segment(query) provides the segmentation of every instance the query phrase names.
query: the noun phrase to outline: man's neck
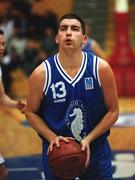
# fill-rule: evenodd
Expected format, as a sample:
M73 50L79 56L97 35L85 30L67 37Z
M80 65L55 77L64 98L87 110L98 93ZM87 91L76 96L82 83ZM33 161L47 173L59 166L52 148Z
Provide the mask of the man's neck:
M64 52L66 51L59 51L59 55L58 57L60 62L64 69L67 68L71 67L75 68L76 66L80 66L82 62L83 56L83 55L82 51L70 52L72 51L67 52L69 51Z

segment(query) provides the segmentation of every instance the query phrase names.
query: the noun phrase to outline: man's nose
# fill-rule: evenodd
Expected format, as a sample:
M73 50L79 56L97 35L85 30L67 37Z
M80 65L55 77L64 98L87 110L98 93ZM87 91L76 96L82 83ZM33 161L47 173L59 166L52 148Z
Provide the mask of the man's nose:
M66 34L71 36L71 29L69 28L68 27L67 32Z

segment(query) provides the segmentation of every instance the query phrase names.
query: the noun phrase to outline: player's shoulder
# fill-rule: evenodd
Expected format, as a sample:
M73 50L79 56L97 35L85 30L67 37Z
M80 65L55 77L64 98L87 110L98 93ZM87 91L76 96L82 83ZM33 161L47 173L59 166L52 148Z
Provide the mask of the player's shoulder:
M110 68L109 62L106 62L108 61L103 59L99 57L98 56L99 68L100 69L102 70Z
M32 73L32 75L41 75L45 70L43 61L39 66L36 67Z
M40 65L35 68L29 78L29 82L33 83L37 84L36 83L40 82L45 79L45 70L44 65L42 62Z
M105 77L109 77L113 76L113 72L111 67L109 63L109 62L106 61L106 60L99 58L99 66L98 66L100 78L103 77L104 78Z

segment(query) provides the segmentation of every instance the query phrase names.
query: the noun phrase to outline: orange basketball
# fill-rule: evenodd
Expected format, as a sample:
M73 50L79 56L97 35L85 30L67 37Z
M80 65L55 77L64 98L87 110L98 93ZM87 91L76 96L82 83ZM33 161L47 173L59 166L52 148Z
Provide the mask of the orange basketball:
M53 147L53 151L48 153L48 159L50 168L52 169L56 177L67 179L71 179L76 177L82 174L85 168L86 156L86 151L82 151L81 148L81 146L77 141L73 140L69 140L69 142L67 143L63 141L60 141L60 147L56 147L56 146Z

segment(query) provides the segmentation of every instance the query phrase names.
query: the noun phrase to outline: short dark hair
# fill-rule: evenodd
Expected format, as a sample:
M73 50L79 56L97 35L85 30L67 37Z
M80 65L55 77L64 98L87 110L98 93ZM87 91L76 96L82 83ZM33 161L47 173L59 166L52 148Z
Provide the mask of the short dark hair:
M57 32L59 27L59 26L62 20L65 19L75 19L79 21L81 25L83 36L85 33L85 24L83 20L82 21L81 17L76 14L72 13L68 13L68 14L63 15L60 19L57 26Z

